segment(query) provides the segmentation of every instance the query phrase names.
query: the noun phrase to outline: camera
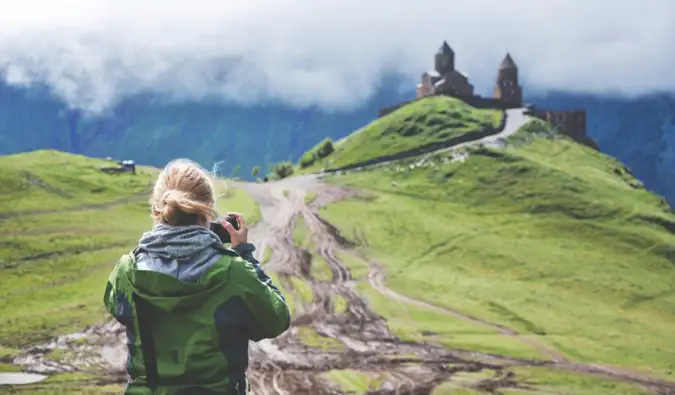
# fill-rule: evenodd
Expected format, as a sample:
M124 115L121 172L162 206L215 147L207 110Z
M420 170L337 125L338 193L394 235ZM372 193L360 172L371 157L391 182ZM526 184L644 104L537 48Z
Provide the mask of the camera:
M220 218L210 223L210 230L214 232L218 236L222 243L231 243L231 236L220 222L224 219L234 227L234 229L239 230L239 224L236 217L229 215Z

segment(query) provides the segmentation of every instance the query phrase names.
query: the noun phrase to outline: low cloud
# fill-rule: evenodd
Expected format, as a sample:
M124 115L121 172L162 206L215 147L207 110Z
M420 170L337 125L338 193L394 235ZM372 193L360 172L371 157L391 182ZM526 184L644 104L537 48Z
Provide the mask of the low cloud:
M455 49L457 68L467 73L480 92L488 95L503 55L509 50L518 64L526 90L542 92L559 89L576 92L634 96L659 91L675 91L675 0L509 0L476 0L461 2L430 0L230 0L226 1L118 0L32 0L4 1L0 13L0 72L9 83L17 85L46 84L69 104L95 113L106 109L123 97L149 91L170 99L196 99L214 96L241 103L275 100L296 106L316 105L336 109L359 105L373 94L384 72L398 73L410 80L411 90L422 72L433 67L433 55L444 39Z

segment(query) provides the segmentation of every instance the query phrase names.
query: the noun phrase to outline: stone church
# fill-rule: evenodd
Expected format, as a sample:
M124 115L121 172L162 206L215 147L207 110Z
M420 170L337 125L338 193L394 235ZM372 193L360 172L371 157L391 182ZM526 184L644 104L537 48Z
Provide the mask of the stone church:
M483 97L474 93L474 87L469 81L468 75L455 68L455 53L445 40L435 55L435 68L422 74L421 81L417 86L415 99L380 109L378 116L382 117L411 102L428 96L439 95L455 97L472 106L480 108L508 109L523 108L523 90L519 82L519 71L511 55L507 53L499 67L492 97ZM597 149L597 144L586 136L586 111L582 109L570 110L558 110L540 109L533 106L528 106L530 115L549 122L559 130L582 143Z
M421 83L417 85L417 98L432 95L445 95L455 97L472 102L487 98L482 98L474 93L474 86L468 81L468 75L455 68L455 53L445 40L435 55L435 70L427 71L421 75ZM493 99L484 104L502 104L507 108L513 108L522 107L522 89L518 82L518 69L510 54L507 53L499 68L496 86L494 90Z

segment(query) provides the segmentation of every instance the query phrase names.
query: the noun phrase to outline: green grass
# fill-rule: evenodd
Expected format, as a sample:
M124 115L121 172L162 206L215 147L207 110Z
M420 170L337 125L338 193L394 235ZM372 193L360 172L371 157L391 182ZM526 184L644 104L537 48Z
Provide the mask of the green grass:
M221 195L216 204L217 209L222 216L227 212L237 212L243 214L246 221L247 226L251 227L258 223L261 219L261 215L259 206L256 201L251 198L244 190L236 187L228 186L226 181L217 183L216 185Z
M0 280L0 348L5 350L44 341L56 335L75 331L105 318L101 297L108 273L120 255L131 250L142 232L151 226L147 202L147 188L157 174L155 170L148 168L137 169L139 174L106 175L98 170L104 161L50 151L38 151L30 153L0 157L0 173L5 180L11 178L15 181L0 183L2 198L2 212L29 210L20 216L0 218L0 269L3 273ZM29 171L31 180L41 180L29 182L24 173ZM123 199L129 199L126 204L113 204Z
M317 196L316 192L309 192L304 196L304 200L306 204L310 204L315 200Z
M314 249L314 243L311 237L311 233L304 220L304 217L301 215L297 215L295 221L295 226L292 237L293 243L296 247L307 249Z
M387 320L387 324L393 334L405 340L414 341L439 343L449 348L498 354L530 359L546 359L546 356L531 347L524 346L521 342L514 338L505 336L489 328L485 328L448 315L402 302L396 301L380 294L366 283L360 283L357 288L360 294L365 297L372 309Z
M345 346L336 339L320 335L311 327L301 326L303 327L298 327L298 335L301 342L307 346L320 349L326 351L340 352L345 350Z
M498 126L501 120L502 112L495 110L476 109L457 99L444 96L436 96L415 101L388 115L374 121L335 144L335 151L324 159L318 160L304 170L306 172L317 171L323 168L332 168L385 155L392 154L408 150L424 144L444 141L487 126Z
M531 387L531 389L504 389L499 392L508 395L566 394L583 395L646 395L652 393L645 389L634 385L595 377L589 375L556 371L546 368L506 368L507 371L516 373L516 382ZM348 369L342 370L333 370L323 373L322 377L348 393L357 395L364 394L371 390L375 390L381 387L386 377L384 373L370 372L361 372ZM434 389L431 395L477 395L485 393L471 387L481 380L488 379L496 372L488 370L474 373L457 373L451 376L450 380Z
M266 246L264 251L262 259L260 263L263 265L267 263L269 260L271 256L272 251L270 247Z
M267 271L267 275L269 276L273 283L281 292L285 300L290 312L291 316L296 312L295 301L294 295L292 294L291 290L287 289L280 280L278 274L274 272Z
M342 370L333 370L323 373L321 376L339 387L343 390L351 394L360 395L365 394L370 390L375 390L381 387L383 381L382 374L374 373L363 373L358 371L347 369Z
M366 280L369 272L369 267L366 263L350 254L339 251L337 253L338 258L350 269L351 277L355 280Z
M323 257L318 254L312 254L312 260L310 272L313 279L326 282L332 280L332 272L328 264Z
M287 279L290 281L291 287L287 288L284 282L280 281L278 273L268 271L268 274L272 280L272 281L280 290L285 299L292 316L297 310L296 303L298 302L302 304L307 305L311 303L313 299L313 292L310 285L306 282L296 277L291 276Z
M499 390L506 395L568 394L579 395L647 395L653 393L644 388L631 384L580 373L564 372L541 367L519 367L505 369L506 372L512 372L516 374L515 381L521 385L531 387L527 389L519 388L510 388ZM476 373L466 373L453 375L450 380L437 387L431 395L476 395L486 393L476 390L473 386L481 380L486 379L494 375L494 371L483 371Z
M136 177L130 174L106 175L98 170L100 166L110 164L104 161L52 151L37 151L30 153L0 157L0 285L0 360L5 361L18 354L20 347L47 341L55 336L74 332L107 319L101 299L110 270L121 255L133 249L142 233L152 227L148 206L149 188L158 173L157 169L138 167ZM219 201L219 210L240 211L253 224L260 219L258 206L241 191L231 188L226 197ZM10 364L0 364L0 371L16 370ZM56 384L62 375L58 375L49 382ZM18 387L26 391L37 386Z
M341 313L346 312L348 307L348 301L341 295L333 295L332 297L334 312L338 314Z
M103 166L117 166L112 162L75 155L68 155L52 150L45 150L28 153L0 156L0 218L5 213L34 210L58 210L79 208L84 205L108 204L147 190L150 181L156 174L156 170L138 165L136 177L130 174L108 175L98 169Z
M332 182L369 190L375 199L353 199L328 206L321 214L348 234L357 227L370 244L366 253L386 265L388 286L408 296L508 326L557 349L573 360L599 362L633 367L672 379L675 368L675 338L671 334L675 317L675 216L662 199L643 190L618 161L564 138L538 137L536 131L546 131L547 123L533 122L503 150L475 149L464 163L450 160L447 153L434 156L425 164L411 170L407 162L331 178ZM431 327L440 325L441 317L429 319ZM484 343L478 336L467 343ZM496 344L491 339L483 345Z

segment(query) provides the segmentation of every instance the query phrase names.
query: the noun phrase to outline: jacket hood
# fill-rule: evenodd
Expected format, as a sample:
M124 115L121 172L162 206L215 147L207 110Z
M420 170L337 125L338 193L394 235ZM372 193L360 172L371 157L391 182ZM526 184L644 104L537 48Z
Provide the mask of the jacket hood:
M144 233L139 242L137 255L131 257L136 261L128 275L135 294L147 302L165 311L179 311L198 308L202 304L213 294L219 291L227 282L230 260L223 260L221 264L214 265L227 255L217 250L217 245L223 247L217 235L207 228L199 226L188 226L176 227L165 225L158 225L152 231Z

